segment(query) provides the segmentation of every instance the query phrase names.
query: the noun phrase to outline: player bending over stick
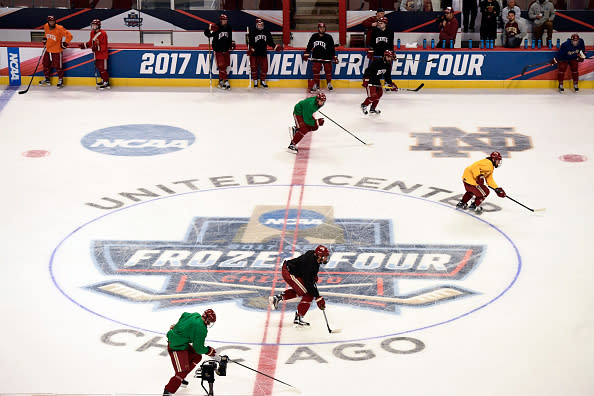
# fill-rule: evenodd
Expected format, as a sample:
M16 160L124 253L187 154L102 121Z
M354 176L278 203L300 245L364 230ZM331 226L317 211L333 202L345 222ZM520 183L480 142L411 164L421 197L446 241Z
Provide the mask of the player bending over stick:
M465 210L469 208L477 214L481 214L483 211L481 204L489 194L490 190L487 186L491 186L499 197L503 198L507 197L505 191L497 185L493 177L494 168L498 168L502 162L502 157L499 152L494 151L487 157L474 163L466 168L463 173L463 181L466 192L456 206L456 208ZM475 195L475 200L469 207L467 202Z

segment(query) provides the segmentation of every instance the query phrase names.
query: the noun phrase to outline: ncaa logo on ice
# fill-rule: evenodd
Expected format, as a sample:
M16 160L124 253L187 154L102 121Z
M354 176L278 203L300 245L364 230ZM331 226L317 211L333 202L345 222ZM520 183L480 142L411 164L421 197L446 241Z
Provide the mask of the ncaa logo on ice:
M195 139L194 135L190 132L184 129L167 125L145 124L131 124L129 125L122 125L100 129L92 132L82 138L81 144L89 150L103 154L119 156L151 156L169 153L185 149L194 143Z
M388 219L334 218L332 207L285 208L281 207L257 206L249 218L217 217L196 217L190 223L183 241L154 241L92 240L93 259L97 267L109 280L86 286L91 290L125 301L141 304L150 303L157 309L234 300L248 308L265 310L272 287L283 288L278 283L278 269L283 260L300 254L320 243L329 244L332 253L328 263L320 268L318 286L322 294L332 299L333 303L386 312L397 312L401 308L423 307L471 296L474 292L451 283L465 278L479 265L485 252L485 246L478 244L393 244L392 239L392 222ZM134 282L140 277L167 277L162 290L148 289ZM280 244L284 223L286 232L299 224L300 229L295 248L289 243ZM400 283L411 280L422 280L422 286L399 294ZM293 233L284 234L285 241L289 237L293 240Z

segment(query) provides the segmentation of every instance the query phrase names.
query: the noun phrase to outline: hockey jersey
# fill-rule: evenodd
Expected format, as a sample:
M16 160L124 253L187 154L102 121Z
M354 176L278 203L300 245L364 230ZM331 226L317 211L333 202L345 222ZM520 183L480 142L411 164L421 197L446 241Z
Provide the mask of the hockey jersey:
M585 47L584 40L580 38L577 46L573 46L571 39L567 39L561 46L555 58L559 61L564 61L573 60L577 59L580 51L585 52Z
M256 28L251 28L248 37L249 47L254 50L253 55L259 56L263 56L267 55L267 47L271 47L274 48L275 46L271 33L266 29L260 30Z
M332 60L335 55L335 49L333 37L329 34L325 33L314 33L311 37L307 45L305 52L310 54L312 59Z
M386 62L383 57L379 58L375 58L367 68L364 72L364 79L369 79L369 85L374 86L381 86L381 79L385 79L384 80L386 84L393 84L391 77L392 62Z
M227 52L231 49L232 41L232 29L229 23L225 24L226 25L217 24L217 29L211 32L208 27L205 29L204 34L208 37L213 37L212 47L215 52Z
M195 351L200 354L204 354L208 352L209 348L204 345L208 330L200 313L192 313L184 312L178 321L171 330L167 333L167 337L170 349L175 350L187 350L190 343L191 343Z
M61 25L56 24L52 30L47 22L44 26L45 39L47 40L46 45L46 51L50 53L61 53L64 49L60 46L64 38L65 43L70 43L73 38L72 34Z
M484 158L472 164L466 168L463 173L463 181L468 184L478 186L477 179L480 175L484 176L486 181L489 186L495 189L499 187L498 186L493 179L494 166L490 159Z
M92 30L90 33L90 38L88 42L84 43L85 48L92 48L96 59L104 60L108 58L108 41L106 31L100 30Z

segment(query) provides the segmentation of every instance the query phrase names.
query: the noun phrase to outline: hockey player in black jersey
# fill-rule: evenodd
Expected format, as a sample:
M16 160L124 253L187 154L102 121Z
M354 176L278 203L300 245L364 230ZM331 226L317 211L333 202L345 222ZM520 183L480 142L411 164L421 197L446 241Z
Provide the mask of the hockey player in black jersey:
M248 49L247 53L250 61L251 75L254 88L258 88L259 84L262 88L268 88L266 80L268 69L267 48L270 47L278 52L282 50L282 48L279 44L275 45L270 31L264 27L264 21L257 17L256 22L255 29L250 29L248 36ZM259 70L259 83L258 81L258 68Z
M209 24L209 25L204 32L205 36L213 39L212 45L214 52L217 65L219 72L219 79L218 88L225 89L230 89L230 85L228 79L227 69L230 65L230 51L235 49L235 44L232 38L232 29L228 21L227 15L220 14L220 24Z
M378 114L382 112L376 107L383 93L381 82L383 78L387 90L397 91L398 87L392 81L391 76L392 62L394 58L394 52L390 50L385 50L382 58L375 58L364 72L363 81L362 85L366 88L367 96L363 103L361 103L361 109L364 114L372 113L373 114ZM371 105L369 112L366 108Z
M318 90L320 86L320 73L323 64L328 90L333 90L331 82L332 78L332 63L338 64L338 59L335 53L335 47L333 37L326 33L326 25L321 21L318 25L318 33L314 33L311 37L304 52L303 57L305 61L311 60L312 65L313 79L308 81L308 88L312 93Z
M372 59L375 57L382 57L386 50L394 51L394 32L387 27L387 18L383 17L378 19L377 26L373 28L371 35L370 42L370 47L368 51L368 58Z

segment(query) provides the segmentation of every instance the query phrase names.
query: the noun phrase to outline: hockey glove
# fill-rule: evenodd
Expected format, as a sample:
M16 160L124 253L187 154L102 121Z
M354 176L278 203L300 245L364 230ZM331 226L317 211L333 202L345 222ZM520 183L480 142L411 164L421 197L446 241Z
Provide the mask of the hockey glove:
M557 64L558 62L556 58L554 58L551 60L551 64Z
M368 50L367 55L367 56L370 60L373 59L374 52L373 50Z
M504 190L500 187L499 187L495 189L496 194L500 197L503 198L507 197L506 196L506 194Z
M304 61L308 61L310 54L306 52L303 55L303 59Z
M233 40L232 40L230 48L230 50L235 50L236 48L236 42Z
M394 92L398 91L398 87L393 83L389 84L388 84L385 89L387 93L388 92L392 91Z
M214 24L210 24L209 26L209 30L212 32L214 32L218 31L218 26Z
M363 80L362 86L364 87L367 87L369 84L369 79L366 78L364 79Z
M316 120L318 125L319 126L323 126L324 122L324 119L322 118L320 118Z
M62 49L66 49L68 47L68 43L66 42L62 42L61 45Z
M247 53L248 56L252 56L254 52L253 48L248 48Z
M278 44L274 47L274 51L277 52L281 52L283 49L284 48L280 45Z
M339 60L337 56L334 56L332 61L334 64L338 64L339 62Z
M324 310L325 308L325 302L324 298L320 296L316 300L317 305L320 310Z
M45 36L43 39L42 37L42 42L44 46L45 46L47 42L47 38Z
M216 353L216 350L213 348L209 346L208 347L208 351L207 354L206 352L207 356L214 357Z
M80 49L86 49L86 44L84 43L80 43L79 46Z

